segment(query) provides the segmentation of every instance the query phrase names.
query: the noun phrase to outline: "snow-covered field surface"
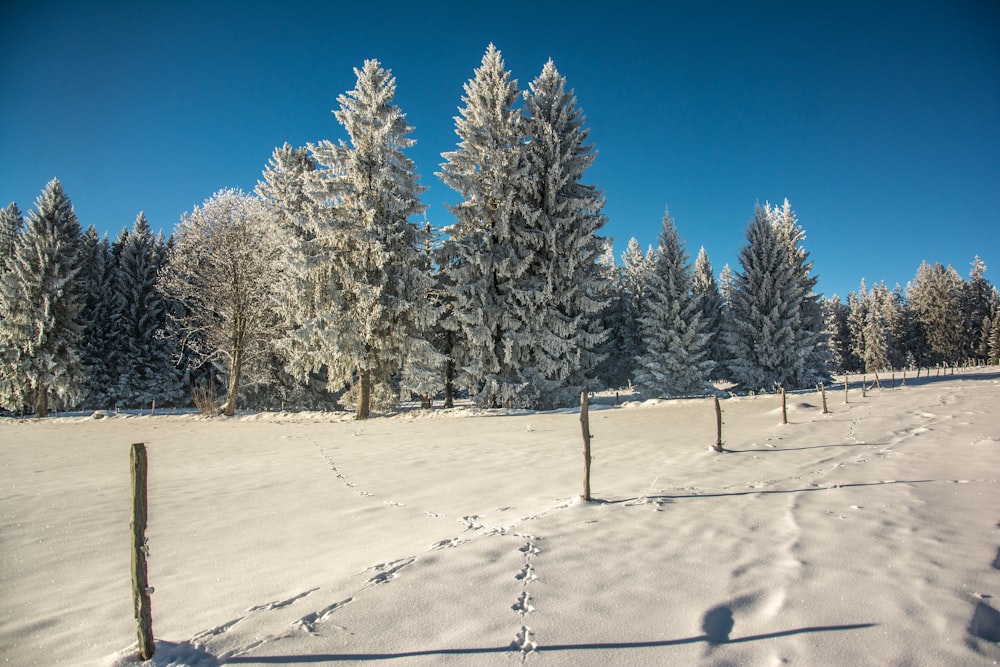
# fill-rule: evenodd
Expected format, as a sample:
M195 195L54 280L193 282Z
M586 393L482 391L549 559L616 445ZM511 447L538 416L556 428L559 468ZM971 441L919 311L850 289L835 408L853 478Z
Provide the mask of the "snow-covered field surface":
M842 388L828 392L830 414L823 415L818 393L789 394L789 424L781 425L780 398L772 395L723 400L725 454L714 453L715 417L711 400L699 399L591 406L593 502L582 502L582 439L578 412L490 414L468 410L417 412L356 422L338 414L256 414L209 421L192 415L81 417L0 423L0 664L123 666L137 664L129 569L129 444L144 441L149 451L150 563L156 665L302 665L335 662L402 665L985 665L1000 662L1000 527L1000 372L980 369L870 391L865 398L855 384L845 405Z

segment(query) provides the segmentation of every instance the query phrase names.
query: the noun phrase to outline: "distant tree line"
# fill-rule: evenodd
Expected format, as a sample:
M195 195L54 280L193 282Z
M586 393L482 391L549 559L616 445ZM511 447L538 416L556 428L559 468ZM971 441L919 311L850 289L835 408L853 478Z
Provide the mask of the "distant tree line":
M353 403L358 419L415 397L427 408L436 400L450 408L459 393L485 407L550 408L571 403L581 391L633 386L645 397L703 395L720 379L748 391L810 387L838 371L876 370L968 361L996 364L1000 353L1000 300L977 257L967 281L949 267L922 265L906 291L864 284L844 302L819 296L803 231L789 203L756 206L735 271L726 265L717 278L703 248L692 265L669 212L664 216L658 246L643 251L633 237L617 262L609 239L602 237L604 197L583 175L596 156L575 97L551 60L523 92L492 44L466 86L456 123L457 149L445 153L438 177L458 193L453 225L436 229L423 218L422 187L406 150L414 144L404 113L394 104L395 78L374 59L356 70L357 87L339 96L335 116L348 139L276 148L253 194L224 189L184 216L170 238L154 237L143 213L112 242L81 226L59 181L50 181L25 219L15 203L0 211L0 408L43 416L51 409L189 406L194 388L222 394L222 408L326 408Z

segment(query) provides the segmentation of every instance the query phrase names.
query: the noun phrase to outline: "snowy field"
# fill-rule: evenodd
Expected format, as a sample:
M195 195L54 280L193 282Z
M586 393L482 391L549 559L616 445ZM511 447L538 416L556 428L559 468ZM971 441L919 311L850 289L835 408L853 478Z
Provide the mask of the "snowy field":
M594 502L582 503L582 444L578 412L493 414L464 410L411 413L356 422L338 414L257 414L208 421L192 415L79 417L0 422L0 664L123 666L137 664L129 575L129 446L143 440L149 449L150 571L157 665L304 665L331 662L398 665L986 665L1000 662L996 608L1000 608L1000 372L980 369L868 392L853 385L847 405L841 388L827 393L831 414L821 414L819 394L789 394L789 424L781 426L780 397L762 396L723 400L725 454L714 453L715 417L710 399L591 406Z

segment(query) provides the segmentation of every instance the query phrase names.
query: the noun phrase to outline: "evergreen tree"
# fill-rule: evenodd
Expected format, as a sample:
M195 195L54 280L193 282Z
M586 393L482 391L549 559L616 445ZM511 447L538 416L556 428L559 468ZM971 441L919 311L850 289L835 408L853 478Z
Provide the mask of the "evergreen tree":
M834 370L841 373L853 370L852 355L850 348L850 334L848 324L848 307L840 300L839 296L835 295L825 302L824 307L826 314L826 329L830 363Z
M23 227L23 217L16 203L11 202L8 206L0 210L0 277L9 270L12 264L16 240Z
M802 245L806 237L787 198L781 208L773 207L768 212L780 241L786 248L795 288L792 296L797 322L793 328L794 341L792 346L796 352L794 365L790 370L789 379L792 387L809 387L828 378L825 331L825 325L820 296L815 290L818 278L812 273L814 263L809 258L809 254Z
M951 266L945 267L937 262L932 266L923 261L913 282L908 286L907 301L913 313L926 349L926 356L921 361L926 364L944 364L956 362L961 358L964 334L961 299L962 291L962 280Z
M622 301L622 314L620 320L620 329L616 336L619 342L618 351L623 373L623 385L634 380L637 361L645 351L640 323L640 319L646 310L646 302L649 296L651 275L653 268L653 253L651 248L644 254L637 240L633 236L621 256L622 263L620 275L620 297Z
M599 262L603 288L602 301L606 304L602 313L602 327L608 333L601 348L603 358L598 375L601 385L608 388L617 388L625 386L631 379L632 360L624 358L621 353L623 332L625 327L625 303L622 290L622 271L616 262L612 240L608 239Z
M988 326L984 326L988 352L987 363L991 365L996 365L1000 364L1000 303L995 302L988 322Z
M961 305L964 328L962 356L967 359L985 360L988 352L987 340L983 339L983 328L984 322L989 316L992 304L995 298L996 290L985 277L986 265L977 255L973 262L969 277L962 285Z
M523 334L514 340L510 358L518 364L525 386L518 400L535 408L549 408L574 402L582 390L595 388L596 373L604 358L599 348L607 336L600 317L606 305L602 271L600 262L606 241L597 234L606 221L603 211L603 196L594 186L582 184L586 170L592 165L596 154L587 141L589 133L583 126L583 117L572 90L566 90L566 81L550 59L525 95L526 133L525 160L528 192L518 218L520 243L528 252L528 268L521 281L521 291L532 299L520 306L526 326Z
M154 402L164 405L175 404L182 398L181 376L173 362L173 346L164 334L167 323L168 308L163 295L155 288L161 265L157 244L144 213L139 212L130 233L123 234L114 276L115 305L113 319L118 352L114 369L116 375L117 401L120 406L133 408L147 406Z
M442 269L451 292L449 298L458 333L452 353L460 385L468 388L479 405L490 407L524 405L525 384L515 350L535 330L528 313L537 298L533 285L522 280L533 263L533 245L524 238L521 212L525 202L525 119L514 105L518 97L517 81L512 80L498 51L491 43L473 77L464 87L463 105L455 123L460 142L457 150L445 153L439 178L460 195L460 202L449 207L457 222L444 230L448 237L444 245Z
M330 270L311 333L322 356L317 360L354 386L358 419L369 417L373 388L380 388L387 402L399 400L390 384L404 365L432 352L426 338L436 316L427 295L433 285L420 249L425 245L424 231L409 219L425 210L412 160L402 152L415 144L402 111L392 103L396 88L395 78L375 60L368 60L360 70L356 68L357 88L337 97L341 107L334 114L350 136L350 144L323 141L311 150L321 168L333 205L327 207L326 218L318 229L316 239Z
M54 179L46 185L29 215L24 231L17 235L11 268L4 274L0 283L0 385L0 405L10 410L33 409L38 417L47 417L50 406L74 405L82 397L84 377L78 349L81 330L79 316L85 300L78 281L81 229L71 203L58 180Z
M81 357L86 376L83 405L90 408L109 409L117 404L116 356L114 352L118 347L116 333L113 326L113 315L117 301L114 289L115 266L110 244L106 236L101 238L94 226L89 226L83 237L79 261L83 291L86 296L85 305L81 315L83 327L80 349Z
M725 359L725 346L722 339L723 315L724 303L706 250L703 246L699 251L695 263L693 287L693 291L700 301L700 310L706 333L709 337L707 358L715 363L714 373L724 372L721 366Z
M740 249L739 258L742 270L738 272L732 292L731 316L725 334L728 352L730 377L742 388L750 390L772 390L778 387L795 388L794 381L801 376L802 354L796 347L801 320L800 303L802 290L794 270L788 247L779 236L768 210L758 205L755 214L747 229L747 243Z
M862 277L858 293L849 292L847 306L848 310L847 323L849 334L849 345L850 355L847 370L854 372L858 372L864 369L865 345L864 327L868 318L867 313L870 304L866 282Z
M643 354L637 359L636 386L645 397L701 395L712 388L708 380L715 363L707 357L710 335L706 332L701 310L702 301L693 291L693 277L687 256L672 219L668 213L664 215L659 245L650 274L649 291L645 310L639 320L643 341Z

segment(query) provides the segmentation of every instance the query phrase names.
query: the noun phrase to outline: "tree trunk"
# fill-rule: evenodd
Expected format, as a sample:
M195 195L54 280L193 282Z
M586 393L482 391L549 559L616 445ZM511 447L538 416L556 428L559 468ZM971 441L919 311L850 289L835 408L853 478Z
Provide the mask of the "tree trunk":
M366 369L359 372L359 392L356 413L356 419L360 420L364 420L368 418L370 414L371 376L371 371Z
M238 390L241 378L242 355L240 351L236 349L232 356L232 361L227 392L226 405L224 414L230 417L234 416Z
M444 408L449 409L454 407L454 379L455 365L453 360L450 356L446 362L444 384Z
M40 382L37 388L35 398L35 409L36 417L41 418L48 418L48 396L47 387L44 382Z

